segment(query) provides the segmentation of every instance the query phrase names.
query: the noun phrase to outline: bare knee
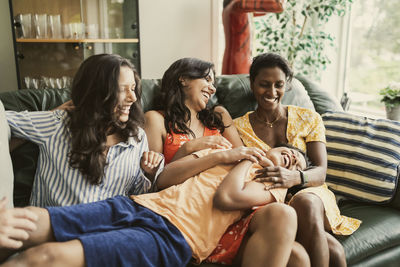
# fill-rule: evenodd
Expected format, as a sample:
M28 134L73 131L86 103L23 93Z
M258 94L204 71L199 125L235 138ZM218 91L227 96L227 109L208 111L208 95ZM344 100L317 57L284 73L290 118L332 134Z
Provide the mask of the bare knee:
M289 236L295 234L297 230L297 216L295 210L289 206L284 204L276 203L272 203L264 207L257 211L250 225L250 230L253 232L258 231L262 231L275 232L284 235L286 232Z
M328 237L329 257L329 266L339 267L343 267L347 266L346 261L345 252L343 247L339 241L331 235L327 233Z
M12 258L10 263L14 264L17 266L49 266L54 265L56 259L62 255L63 251L60 246L57 246L56 243L46 243L41 245L34 247L28 249L16 256L16 257Z
M287 265L289 267L298 267L296 266L309 267L311 264L310 259L308 254L304 247L297 242L294 242L294 243L290 256L289 261Z
M321 219L323 223L324 215L324 207L321 199L317 196L311 193L303 193L294 197L290 205L295 209L300 220L304 221L305 223L313 225L314 224L320 224Z

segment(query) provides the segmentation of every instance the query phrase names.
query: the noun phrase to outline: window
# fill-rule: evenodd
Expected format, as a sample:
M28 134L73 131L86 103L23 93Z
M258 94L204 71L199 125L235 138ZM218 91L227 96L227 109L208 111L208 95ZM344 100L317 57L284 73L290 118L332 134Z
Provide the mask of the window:
M349 53L346 71L346 90L351 99L351 102L349 111L353 113L375 117L385 117L384 105L380 101L379 91L393 81L400 82L400 1L374 0L356 1L352 4L350 31L348 42Z

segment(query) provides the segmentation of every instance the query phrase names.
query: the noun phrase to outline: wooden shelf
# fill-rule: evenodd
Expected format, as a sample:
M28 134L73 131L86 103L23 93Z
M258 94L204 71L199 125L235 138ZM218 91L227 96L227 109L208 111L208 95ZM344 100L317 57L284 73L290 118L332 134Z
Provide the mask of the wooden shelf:
M20 38L16 39L17 44L18 43L138 43L140 39L136 38L118 39L32 39L34 38L27 39L23 38Z

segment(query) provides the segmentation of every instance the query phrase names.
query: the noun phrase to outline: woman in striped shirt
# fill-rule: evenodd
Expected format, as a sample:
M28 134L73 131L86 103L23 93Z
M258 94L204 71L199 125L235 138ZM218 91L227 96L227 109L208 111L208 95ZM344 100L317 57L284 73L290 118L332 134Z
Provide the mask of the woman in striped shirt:
M67 111L63 110L30 112L21 112L7 111L6 115L13 136L28 140L38 145L40 151L30 203L35 206L61 206L98 201L117 195L139 194L149 191L162 159L160 154L148 151L148 145L146 136L142 128L144 119L140 102L141 90L139 77L133 65L128 60L116 55L103 54L91 56L83 62L75 76L72 87L71 96L74 108Z

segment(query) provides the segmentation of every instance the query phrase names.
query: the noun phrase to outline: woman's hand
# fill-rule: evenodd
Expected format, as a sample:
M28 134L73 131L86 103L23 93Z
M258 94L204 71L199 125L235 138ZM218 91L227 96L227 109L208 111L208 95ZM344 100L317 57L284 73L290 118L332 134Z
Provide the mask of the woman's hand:
M251 161L255 163L257 163L265 156L265 152L262 150L258 148L254 147L247 147L241 146L228 150L219 152L221 156L221 163L224 164L235 163L244 159L250 160Z
M221 136L202 136L204 137L196 138L185 143L185 145L191 147L187 150L189 150L192 152L198 151L209 148L216 149L228 149L232 148L232 145L225 137Z
M266 182L272 182L273 184L266 189L281 188L289 188L296 185L301 184L300 172L291 170L278 166L274 167L266 167L262 169L256 171L257 174L255 178L255 181L263 183Z
M72 101L73 100L70 100L57 107L52 110L61 110L70 111L74 109L75 107Z
M141 160L140 165L143 171L149 176L151 176L148 178L153 178L155 175L158 169L159 165L163 158L163 157L160 153L152 151L148 151L143 153Z
M22 240L27 240L29 237L29 232L36 230L36 225L35 223L38 219L37 215L27 209L21 208L6 209L7 200L8 199L4 198L0 200L0 248L19 249L23 244Z

